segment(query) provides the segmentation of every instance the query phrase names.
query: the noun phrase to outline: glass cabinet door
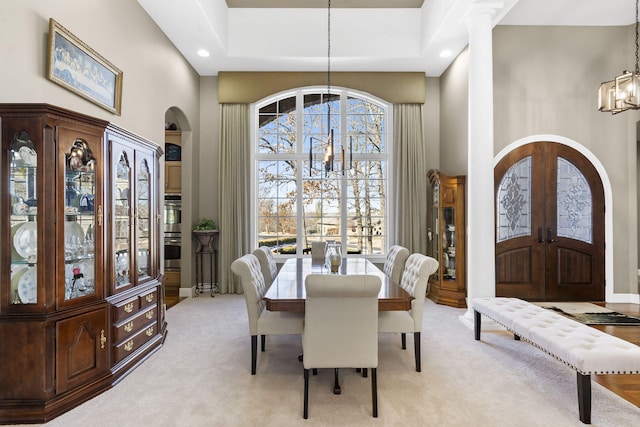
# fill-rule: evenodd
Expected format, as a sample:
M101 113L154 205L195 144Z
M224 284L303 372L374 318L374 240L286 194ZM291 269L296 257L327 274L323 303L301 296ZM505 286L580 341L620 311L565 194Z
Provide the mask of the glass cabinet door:
M443 213L442 245L443 257L442 265L443 271L444 280L455 280L456 276L455 227L455 208L451 207L447 207L442 209Z
M38 284L37 277L38 255L38 217L37 176L38 159L35 146L27 132L21 131L14 138L8 150L9 174L10 213L9 218L11 238L9 244L11 248L10 267L10 304L38 304Z
M97 167L97 161L88 142L82 138L74 139L71 145L65 153L64 178L64 225L63 232L64 252L64 273L65 283L63 300L68 301L87 296L96 295L96 276L99 272L96 267L96 225L96 196L98 192Z
M136 181L136 210L135 215L137 224L136 227L136 252L137 259L136 259L138 282L145 281L151 277L151 256L150 256L152 236L151 235L152 214L151 197L152 192L151 181L151 158L136 152L137 158Z
M112 186L113 238L114 269L112 273L115 278L115 286L116 290L132 284L131 269L132 259L131 255L132 227L131 219L132 207L131 202L133 178L133 151L115 144L112 147L112 157L115 161L113 175L114 181Z

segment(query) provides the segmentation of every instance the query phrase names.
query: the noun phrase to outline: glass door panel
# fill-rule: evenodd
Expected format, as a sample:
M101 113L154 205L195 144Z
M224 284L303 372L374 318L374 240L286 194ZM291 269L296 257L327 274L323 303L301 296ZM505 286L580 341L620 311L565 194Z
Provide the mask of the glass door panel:
M144 159L138 163L136 190L136 200L137 204L136 208L137 226L137 266L138 280L150 276L150 239L151 209L150 201L151 187L149 163L147 159Z
M122 287L131 283L130 271L131 223L131 181L132 169L130 163L130 154L122 150L116 157L117 161L115 168L115 180L113 188L114 214L114 251L115 257L114 264L115 284L116 288Z
M10 223L11 237L10 294L11 304L37 304L38 300L37 263L37 244L38 230L37 213L38 207L36 194L37 182L37 155L34 144L27 132L22 131L17 134L11 144L9 151L9 189L11 200Z
M95 294L95 269L95 214L94 210L97 181L96 176L96 161L87 142L82 139L76 139L65 156L65 185L64 216L65 292L64 301Z

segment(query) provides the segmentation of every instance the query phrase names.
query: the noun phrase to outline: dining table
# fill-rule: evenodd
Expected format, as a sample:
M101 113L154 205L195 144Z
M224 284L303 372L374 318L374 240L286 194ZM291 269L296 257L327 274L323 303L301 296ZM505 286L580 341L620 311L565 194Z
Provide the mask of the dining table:
M403 311L410 310L413 297L398 284L393 282L372 262L368 259L363 257L344 257L337 273L332 273L324 264L313 261L311 257L288 258L283 264L272 284L263 297L267 310L274 311L304 312L306 295L305 290L305 280L308 274L328 274L357 275L368 274L380 277L382 284L378 298L379 304L379 311L390 311L394 310Z

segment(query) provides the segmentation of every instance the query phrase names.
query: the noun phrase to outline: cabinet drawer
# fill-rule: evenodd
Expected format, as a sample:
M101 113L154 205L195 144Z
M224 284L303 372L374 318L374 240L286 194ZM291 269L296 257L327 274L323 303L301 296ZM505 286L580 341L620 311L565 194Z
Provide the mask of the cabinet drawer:
M137 296L122 301L118 303L114 304L114 320L116 323L135 315L139 310L139 302Z
M143 294L139 295L140 308L144 308L154 304L157 304L158 296L158 288L154 288L153 290Z
M115 346L115 353L114 362L118 363L132 354L145 343L158 334L157 327L157 322L154 322L146 326L135 334L129 337L122 342Z
M126 319L123 321L114 325L114 335L113 342L118 343L139 331L145 325L157 320L157 314L154 306L144 311L142 311L134 317Z

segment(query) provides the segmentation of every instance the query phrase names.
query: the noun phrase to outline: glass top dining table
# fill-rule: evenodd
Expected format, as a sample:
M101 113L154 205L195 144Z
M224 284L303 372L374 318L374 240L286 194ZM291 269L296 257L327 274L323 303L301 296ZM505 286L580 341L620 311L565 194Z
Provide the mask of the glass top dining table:
M310 274L331 274L324 265L314 263L310 257L288 259L283 265L275 279L263 298L266 304L266 308L271 311L281 311L304 312L306 294L304 284L306 276ZM382 271L366 258L349 258L343 258L339 273L344 275L367 274L376 275L381 278L382 284L379 296L379 311L404 310L410 310L413 297L397 284L392 282Z

